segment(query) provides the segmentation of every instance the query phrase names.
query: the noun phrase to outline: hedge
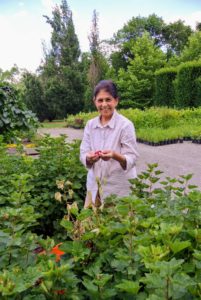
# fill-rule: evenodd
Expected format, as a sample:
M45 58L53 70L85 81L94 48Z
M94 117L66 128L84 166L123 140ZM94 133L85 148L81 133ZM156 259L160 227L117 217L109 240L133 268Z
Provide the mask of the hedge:
M171 107L175 106L175 94L173 82L175 80L177 73L177 69L175 68L163 68L155 72L155 105L160 106L166 106Z
M201 96L200 80L198 79L201 75L201 62L198 62L194 61L192 62L188 62L184 63L178 68L178 72L176 82L176 100L178 104L179 107L198 107L201 103L200 94Z

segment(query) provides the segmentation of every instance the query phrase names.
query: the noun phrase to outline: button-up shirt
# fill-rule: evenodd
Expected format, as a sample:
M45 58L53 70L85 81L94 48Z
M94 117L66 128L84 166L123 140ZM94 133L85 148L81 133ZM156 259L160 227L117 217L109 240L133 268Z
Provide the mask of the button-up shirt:
M130 189L130 184L128 180L136 177L136 170L135 165L138 154L136 144L136 140L135 131L133 123L123 116L121 115L115 110L112 117L108 123L103 126L100 121L100 116L94 118L88 121L85 127L83 137L80 148L80 160L88 170L87 179L87 192L90 192L92 198L92 202L94 202L98 191L98 186L101 187L101 191L100 195L102 201L108 196L112 194L119 196L125 196L129 195ZM111 150L119 153L126 158L126 170L123 169L119 162L111 158L110 160L106 161L100 159L89 168L86 163L86 155L91 151L100 151L102 150Z

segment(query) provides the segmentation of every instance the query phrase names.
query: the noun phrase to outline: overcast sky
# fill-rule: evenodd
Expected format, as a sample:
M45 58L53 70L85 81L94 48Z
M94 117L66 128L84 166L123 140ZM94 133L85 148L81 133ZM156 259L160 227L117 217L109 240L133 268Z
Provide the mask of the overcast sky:
M61 0L0 0L0 68L4 70L9 70L15 63L20 68L25 68L30 71L35 71L43 58L42 41L49 43L51 34L51 28L42 15L47 15L51 18L51 13L53 8L56 4L61 5ZM73 13L73 19L75 28L80 44L81 50L86 51L89 49L88 36L90 32L92 13L95 8L99 15L99 25L100 39L111 38L116 31L124 26L123 25L133 17L139 16L147 16L153 13L162 18L166 22L171 22L180 19L184 20L186 25L190 25L194 28L197 21L201 22L201 0L108 0L67 0L68 4Z

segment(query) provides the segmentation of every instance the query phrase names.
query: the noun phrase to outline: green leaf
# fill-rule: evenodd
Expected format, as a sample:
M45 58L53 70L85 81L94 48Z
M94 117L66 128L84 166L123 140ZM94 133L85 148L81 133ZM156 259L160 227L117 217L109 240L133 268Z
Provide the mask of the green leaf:
M93 215L93 211L90 209L84 209L79 213L81 214L77 215L77 220L82 221L88 218Z
M98 287L90 280L86 278L85 277L83 282L82 280L82 283L89 292L93 293L97 293L98 291Z
M169 244L170 248L174 253L175 254L191 246L191 242L189 241L183 241L177 240L173 242L170 242Z
M73 230L73 226L72 222L64 219L62 219L62 222L61 220L60 225L64 227L67 231L72 231Z
M196 185L188 185L189 190L190 189L194 189L199 187Z
M136 295L138 292L140 288L139 282L129 281L131 280L124 280L123 278L122 283L116 285L115 287L116 287L122 291L126 292L130 294Z

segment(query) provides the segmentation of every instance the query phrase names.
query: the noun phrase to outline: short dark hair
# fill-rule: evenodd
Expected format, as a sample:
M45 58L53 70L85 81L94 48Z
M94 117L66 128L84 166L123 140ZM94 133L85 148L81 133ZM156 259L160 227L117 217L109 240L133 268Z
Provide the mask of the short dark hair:
M117 97L118 99L118 93L116 84L111 80L101 80L96 86L94 89L93 97L96 98L97 94L102 90L104 90L109 93L112 97L116 99Z

